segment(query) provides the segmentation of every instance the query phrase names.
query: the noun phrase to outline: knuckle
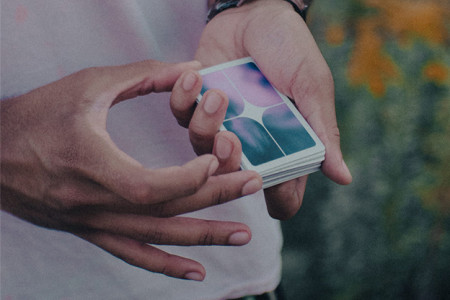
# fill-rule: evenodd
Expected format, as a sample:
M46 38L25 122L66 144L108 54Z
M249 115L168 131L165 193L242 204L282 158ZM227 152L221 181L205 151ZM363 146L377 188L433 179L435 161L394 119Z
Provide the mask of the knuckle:
M135 184L131 187L129 192L130 196L130 200L138 204L144 204L148 203L152 201L154 197L154 190L152 186L148 184L142 183L138 184Z
M231 198L230 191L221 187L220 188L212 192L212 194L210 197L211 202L211 206L219 205L225 202L229 199Z
M196 176L190 176L188 175L192 173L191 172L187 170L184 170L189 179L189 186L192 187L192 192L197 192L201 187L204 183L206 179L203 173Z
M167 263L163 264L158 272L159 273L166 275L170 275L172 273L168 265L166 264Z
M197 244L200 245L213 245L214 243L214 235L211 228L208 225L208 227L199 237Z
M183 180L184 184L184 189L183 194L186 195L191 195L196 193L203 185L207 179L204 173L202 172L203 173L196 172L185 166L178 166L180 167L176 167L176 174Z
M152 173L148 173L144 175L139 178L135 178L132 183L130 182L126 192L129 196L128 197L131 202L138 204L149 204L157 199L158 192L158 188L157 184L155 184L153 179L158 177L158 174L156 174Z
M158 251L157 255L159 259L155 260L154 258L145 258L139 255L137 256L122 252L113 254L119 259L130 265L146 269L152 272L163 274L173 277L178 277L182 276L177 269L178 265L177 263L178 257L163 251ZM139 247L139 251L143 253L148 251L148 245L143 243L138 246Z
M141 259L137 258L139 257L135 257L132 255L128 255L124 253L116 253L115 256L119 259L125 262L130 265L138 267L141 267L142 263Z
M156 227L157 228L150 229L145 233L143 237L146 242L149 242L153 244L162 244L163 240L163 237L164 233Z
M174 167L174 172L183 182L184 189L183 193L185 196L194 194L203 186L207 179L207 170L200 167L197 165L188 164L190 165L178 166Z
M217 133L217 129L212 127L213 126L206 126L205 127L206 123L200 122L196 122L192 120L189 125L189 133L190 137L196 141L201 140L210 139L214 138L215 134Z
M160 255L162 255L161 263L154 271L168 276L175 277L179 277L182 275L177 273L177 266L174 262L178 260L176 256L168 253L164 252Z
M162 202L180 197L195 194L201 187L206 180L204 173L200 174L197 170L184 166L174 166L166 169L156 170L151 170L148 176L144 176L132 183L130 183L125 192L125 198L136 204L145 205L152 204L151 212L153 215L160 214L165 214L169 208ZM175 178L178 183L176 186L165 182L169 178Z
M67 187L64 183L58 182L54 182L45 189L43 193L43 197L48 205L53 209L59 211L69 211L75 208L77 201L75 193L69 189Z

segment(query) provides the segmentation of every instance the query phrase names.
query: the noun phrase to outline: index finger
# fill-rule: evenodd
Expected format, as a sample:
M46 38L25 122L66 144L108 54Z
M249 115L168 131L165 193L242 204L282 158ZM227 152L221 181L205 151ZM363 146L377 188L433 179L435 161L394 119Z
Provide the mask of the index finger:
M186 128L188 127L193 114L195 109L197 95L200 93L202 86L202 79L199 73L194 71L187 71L182 74L175 84L172 91L170 99L170 107L173 114L177 120L180 125Z
M152 60L147 60L122 66L111 67L110 73L114 81L112 83L118 91L118 95L115 101L115 103L138 96L147 94L151 92L171 91L175 83L182 73L188 70L199 69L201 65L198 61L194 61L179 63L168 63Z

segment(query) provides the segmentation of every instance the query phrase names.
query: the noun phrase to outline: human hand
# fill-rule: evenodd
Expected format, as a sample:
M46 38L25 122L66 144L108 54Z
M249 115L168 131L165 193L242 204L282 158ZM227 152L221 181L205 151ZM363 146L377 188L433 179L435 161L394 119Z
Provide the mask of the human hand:
M297 107L317 134L326 147L326 156L322 166L323 173L338 184L349 184L353 179L343 159L340 147L340 138L336 120L334 102L334 87L331 73L304 21L294 11L289 3L279 0L258 0L237 8L229 9L219 14L211 20L203 31L197 52L196 57L205 67L248 56L252 57L271 83L282 93L293 99ZM219 104L220 108L213 114L205 112L204 105L200 104L194 114L192 107L196 98L172 97L172 110L182 126L189 124L191 141L198 154L207 153L218 141L213 139L222 121L222 110L226 108L227 100L211 101ZM306 176L266 189L265 193L268 210L273 218L286 219L294 215L301 205L307 180ZM228 149L241 145L229 136L229 141L233 143ZM214 150L220 149L214 146Z
M200 156L184 165L154 170L147 169L118 149L111 140L106 130L106 121L109 108L118 102L148 93L171 90L176 80L184 70L200 67L198 62L167 64L154 61L147 61L123 66L94 68L83 70L21 96L1 102L1 166L1 201L2 209L37 225L70 232L92 243L131 264L151 271L186 279L203 280L205 271L202 265L186 258L171 255L147 244L192 245L241 245L249 242L251 233L245 224L202 220L174 216L231 200L255 192L261 188L261 178L255 172L239 172L214 176L219 164L216 157L209 155Z

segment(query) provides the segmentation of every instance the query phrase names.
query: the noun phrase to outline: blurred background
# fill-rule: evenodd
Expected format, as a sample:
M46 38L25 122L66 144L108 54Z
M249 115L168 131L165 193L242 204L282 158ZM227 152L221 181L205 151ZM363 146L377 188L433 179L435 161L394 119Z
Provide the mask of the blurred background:
M315 0L309 12L308 23L334 75L336 90L336 106L343 153L355 180L350 186L338 186L319 173L310 176L302 208L294 218L283 223L285 239L283 284L289 300L298 299L450 299L450 36L450 0L393 0Z

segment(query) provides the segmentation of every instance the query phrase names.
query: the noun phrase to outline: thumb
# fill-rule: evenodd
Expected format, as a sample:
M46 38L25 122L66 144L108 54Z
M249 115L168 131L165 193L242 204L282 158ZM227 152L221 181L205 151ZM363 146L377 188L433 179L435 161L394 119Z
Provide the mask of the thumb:
M90 142L86 143L83 149L84 153L89 154L84 156L83 164L79 168L83 173L87 177L107 190L131 203L138 204L153 204L194 194L203 186L211 175L215 173L219 164L216 157L212 155L204 155L196 158L182 166L175 166L159 169L148 169L119 149L107 135L100 135L96 132L92 132L89 136Z
M352 176L343 158L340 146L340 138L338 126L334 126L332 129L328 129L326 133L318 134L324 144L326 149L325 159L322 164L322 171L325 175L336 183L345 185L352 183Z

